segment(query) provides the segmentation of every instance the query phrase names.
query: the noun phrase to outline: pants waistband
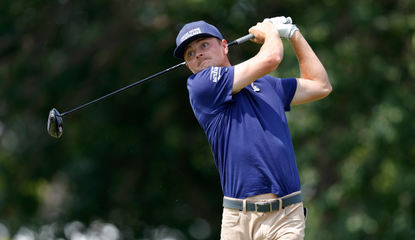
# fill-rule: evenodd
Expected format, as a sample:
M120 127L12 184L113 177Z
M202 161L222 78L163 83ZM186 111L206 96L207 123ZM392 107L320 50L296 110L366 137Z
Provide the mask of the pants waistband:
M303 201L302 194L301 192L296 192L296 193L271 201L262 201L253 203L244 201L245 200L237 200L226 198L223 199L223 206L229 208L241 210L245 209L244 208L244 202L246 205L246 210L248 211L263 212L271 212L275 210L283 209L287 206L297 203L301 202Z

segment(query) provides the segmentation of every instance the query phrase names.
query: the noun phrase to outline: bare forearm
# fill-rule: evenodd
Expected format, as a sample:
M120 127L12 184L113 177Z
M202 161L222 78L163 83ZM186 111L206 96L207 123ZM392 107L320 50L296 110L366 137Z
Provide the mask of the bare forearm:
M259 62L266 62L264 63L270 62L270 70L268 70L267 74L273 71L277 68L283 57L283 52L284 48L280 37L277 31L273 32L254 32L258 35L252 41L262 44L261 49L255 57ZM263 63L260 65L264 65Z
M263 66L268 66L268 68L264 68L265 74L268 74L276 69L282 60L283 58L284 50L282 42L278 34L274 36L269 36L265 39L264 43L261 47L260 51L258 53L254 58L255 58L257 62L256 64L260 64Z
M235 94L259 78L275 70L281 62L283 55L283 46L280 38L276 26L269 22L267 23L260 23L250 29L250 33L253 33L255 37L252 41L258 43L263 44L260 50L256 56L235 66L234 75L234 80L232 92Z
M323 65L314 52L300 32L296 31L290 40L299 63L301 74L301 78L319 82L330 85L328 78L327 73Z
M296 31L290 40L294 49L296 55L299 62L301 73L301 78L297 78L297 89L293 99L291 105L301 104L317 100L326 97L332 91L332 87L329 81L327 73L323 65L307 42L299 31Z

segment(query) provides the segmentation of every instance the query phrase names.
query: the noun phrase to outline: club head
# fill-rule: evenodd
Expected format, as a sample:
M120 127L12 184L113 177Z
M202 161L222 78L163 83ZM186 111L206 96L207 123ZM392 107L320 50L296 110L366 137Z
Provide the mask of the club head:
M53 137L58 138L62 135L63 131L63 122L62 118L59 113L54 107L49 113L47 126L47 130L49 134Z

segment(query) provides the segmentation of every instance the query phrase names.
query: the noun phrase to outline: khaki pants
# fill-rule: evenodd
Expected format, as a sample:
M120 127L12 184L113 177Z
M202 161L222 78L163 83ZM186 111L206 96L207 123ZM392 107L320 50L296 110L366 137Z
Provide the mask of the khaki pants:
M272 240L276 239L281 240L299 240L304 239L305 225L305 218L304 214L303 203L302 202L290 205L281 210L271 211L273 212L260 213L252 211L241 211L236 209L224 208L223 213L222 223L221 240ZM273 194L264 194L247 198L241 201L251 202L274 201L278 199L278 196ZM295 193L285 196L287 197L297 193Z

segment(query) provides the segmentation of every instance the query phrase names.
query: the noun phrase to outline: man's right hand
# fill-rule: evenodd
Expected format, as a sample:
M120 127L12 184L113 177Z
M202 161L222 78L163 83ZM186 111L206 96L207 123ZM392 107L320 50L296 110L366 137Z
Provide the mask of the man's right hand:
M254 26L249 29L249 32L255 36L255 38L250 40L257 43L263 44L265 40L268 36L271 38L275 36L275 37L280 38L279 33L277 26L273 24L269 21L265 21L267 22L258 23Z

